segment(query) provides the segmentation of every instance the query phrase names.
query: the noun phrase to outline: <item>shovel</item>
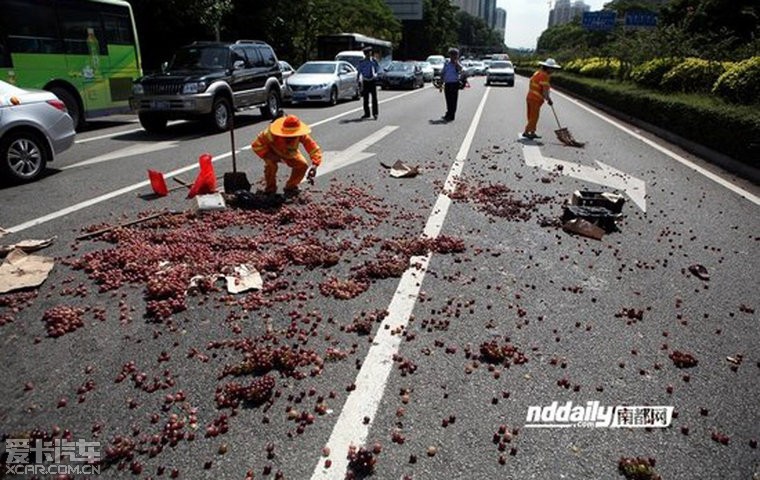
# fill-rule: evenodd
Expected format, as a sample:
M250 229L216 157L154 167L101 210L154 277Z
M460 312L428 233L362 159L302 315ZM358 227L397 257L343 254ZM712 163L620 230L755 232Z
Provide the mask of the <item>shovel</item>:
M559 120L553 105L550 105L559 129L554 131L559 141L568 146L582 148L586 143L576 141L571 134L567 128L561 127Z
M251 185L244 172L237 172L236 163L236 150L234 136L234 115L232 115L230 119L230 132L233 172L225 172L223 181L225 194L226 193L230 194L240 190L250 191Z

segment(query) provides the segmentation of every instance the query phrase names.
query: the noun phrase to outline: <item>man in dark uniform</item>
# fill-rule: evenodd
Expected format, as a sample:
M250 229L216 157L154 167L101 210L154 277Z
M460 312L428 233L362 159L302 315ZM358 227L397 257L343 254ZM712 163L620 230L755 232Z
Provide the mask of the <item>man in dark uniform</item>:
M372 47L365 47L363 51L365 58L358 63L358 75L362 84L362 90L364 114L361 118L365 119L370 117L369 97L372 96L372 114L375 120L378 116L378 102L377 97L376 84L380 70L379 64L372 56Z

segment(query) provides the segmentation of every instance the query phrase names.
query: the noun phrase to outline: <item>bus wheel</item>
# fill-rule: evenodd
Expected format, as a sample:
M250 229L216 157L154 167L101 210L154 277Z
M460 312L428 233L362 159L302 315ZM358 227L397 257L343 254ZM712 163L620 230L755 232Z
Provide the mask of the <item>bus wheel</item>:
M85 123L84 116L83 116L77 100L68 90L60 87L54 87L49 90L54 94L65 104L68 114L72 118L75 130L79 131L84 127Z
M163 132L166 128L167 122L167 118L164 116L159 114L144 112L138 114L140 123L145 130L150 133L159 133Z
M6 135L0 143L0 172L4 173L4 177L8 178L15 183L21 183L33 181L42 174L51 155L44 139L39 133L27 130L16 130Z

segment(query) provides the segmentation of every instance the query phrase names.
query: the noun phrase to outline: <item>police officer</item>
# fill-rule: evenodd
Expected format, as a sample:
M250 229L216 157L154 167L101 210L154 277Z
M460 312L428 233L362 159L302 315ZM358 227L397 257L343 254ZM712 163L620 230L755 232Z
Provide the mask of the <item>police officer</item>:
M362 90L364 114L361 118L364 119L369 118L371 112L375 120L378 116L378 104L376 86L380 69L378 62L372 56L372 47L365 47L363 51L365 58L358 63L358 76L362 84ZM369 99L371 95L372 99L372 110L370 113Z

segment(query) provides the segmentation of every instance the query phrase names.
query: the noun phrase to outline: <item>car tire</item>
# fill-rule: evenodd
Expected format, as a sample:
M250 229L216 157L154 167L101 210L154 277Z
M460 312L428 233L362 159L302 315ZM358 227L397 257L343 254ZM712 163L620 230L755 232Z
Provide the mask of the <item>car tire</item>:
M328 103L331 106L335 106L338 102L338 92L337 87L333 86L330 91L330 95Z
M226 97L216 97L213 102L212 109L209 120L213 129L218 132L221 132L229 130L231 125L233 113L230 102Z
M81 110L80 103L74 95L64 88L60 87L53 87L49 91L56 95L64 104L70 117L72 118L75 130L78 131L82 129L85 125L85 121Z
M278 92L273 88L267 92L266 102L266 106L260 108L261 115L266 119L270 119L277 118L281 113L281 97L279 92Z
M6 135L0 142L0 172L13 183L26 183L37 179L45 169L47 164L52 158L52 154L44 136L40 133L32 130L15 130Z
M167 119L164 115L155 113L143 112L138 115L139 121L142 127L149 133L160 133L166 130L167 123Z
M491 83L490 80L487 79L485 83L486 86L490 86Z

